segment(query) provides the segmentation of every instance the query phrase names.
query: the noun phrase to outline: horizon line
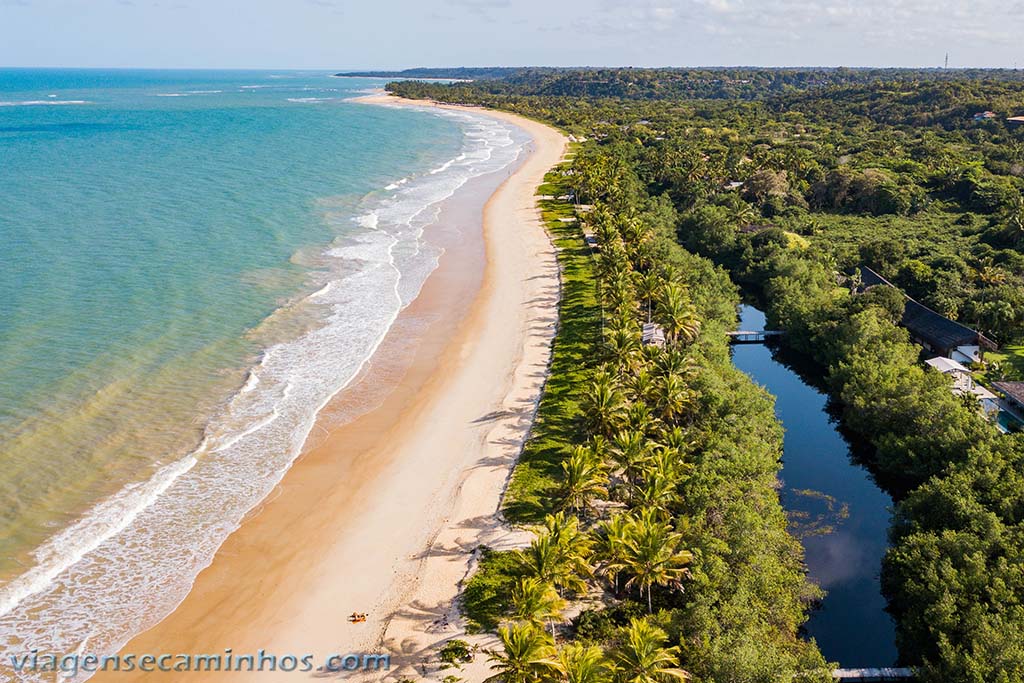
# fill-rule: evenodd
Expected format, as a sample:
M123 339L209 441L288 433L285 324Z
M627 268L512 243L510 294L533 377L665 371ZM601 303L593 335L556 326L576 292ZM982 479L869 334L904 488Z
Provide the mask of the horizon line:
M585 65L555 66L539 64L530 65L416 66L395 68L375 67L340 68L334 67L231 66L104 66L34 65L0 65L0 69L12 70L17 69L86 70L187 71L237 71L344 72L378 72L399 73L411 70L479 69L526 69L589 70L603 69L612 70L685 70L718 69L785 70L836 70L840 69L863 70L888 70L965 71L970 70L993 71L1021 71L1019 66L980 66L964 65L960 66L856 65L827 65L823 64L781 65L719 64L640 66L632 65Z

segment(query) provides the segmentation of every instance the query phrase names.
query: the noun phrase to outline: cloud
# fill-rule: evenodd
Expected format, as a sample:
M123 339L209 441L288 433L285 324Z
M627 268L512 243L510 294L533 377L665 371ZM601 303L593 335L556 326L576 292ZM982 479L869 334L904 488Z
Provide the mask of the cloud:
M611 0L600 0L596 12L582 13L572 21L573 29L605 37L633 35L655 32L664 32L677 27L681 19L684 19L688 3L671 0L629 0L622 2Z
M505 10L511 8L512 4L511 0L447 0L448 5L456 8L460 8L476 15L489 22L493 22L497 20L493 13L494 10Z
M448 4L463 6L472 9L507 8L511 6L511 0L448 0Z
M941 50L958 48L982 49L986 44L1013 45L1024 26L1024 2L1007 3L996 0L953 0L943 3L924 0L596 0L596 10L572 22L572 29L604 38L631 36L634 41L641 34L676 32L718 41L725 40L749 47L776 47L797 50L801 43L820 45L827 49L838 43L854 51L859 46L885 44L895 52L908 46ZM866 63L875 55L864 54ZM808 63L815 60L808 54Z

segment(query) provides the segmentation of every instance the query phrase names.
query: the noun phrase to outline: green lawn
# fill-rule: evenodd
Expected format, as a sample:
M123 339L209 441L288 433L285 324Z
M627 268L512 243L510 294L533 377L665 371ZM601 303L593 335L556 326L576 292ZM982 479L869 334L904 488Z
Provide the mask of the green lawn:
M480 547L481 557L477 569L467 583L460 597L462 612L466 619L467 633L477 633L496 630L511 608L511 594L518 578L524 575L524 568L518 551L494 551L486 547Z
M594 262L578 224L558 221L574 215L572 204L557 199L540 201L543 219L559 250L558 258L562 269L562 297L559 305L560 323L555 339L551 371L545 387L531 436L515 469L504 500L504 514L514 524L533 524L542 522L544 515L553 510L555 493L561 476L560 462L567 456L567 447L578 433L578 386L590 376L600 341L599 308L597 302ZM552 171L538 191L539 195L562 196L568 192L564 177Z
M1008 345L1003 347L997 352L989 351L985 352L985 361L989 364L987 369L983 372L978 373L979 378L988 382L1001 380L1024 381L1024 345Z
M578 385L590 376L600 341L600 330L593 257L584 242L580 225L558 220L575 216L572 204L557 199L540 201L543 219L559 250L558 257L562 271L562 294L559 306L559 327L555 337L551 371L545 387L531 436L513 473L503 504L505 517L513 524L538 524L554 508L561 475L561 463L579 432L577 403ZM509 611L512 586L523 571L518 551L493 551L483 547L478 569L468 581L461 597L462 610L470 632L493 631ZM561 175L553 171L537 194L557 197L566 194L568 190Z

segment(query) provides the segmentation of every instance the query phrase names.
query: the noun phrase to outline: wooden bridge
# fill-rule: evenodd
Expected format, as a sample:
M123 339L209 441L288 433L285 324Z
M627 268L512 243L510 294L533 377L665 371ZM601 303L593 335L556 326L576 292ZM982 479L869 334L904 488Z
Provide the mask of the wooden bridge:
M861 669L837 669L832 672L832 678L840 683L857 683L899 681L908 681L913 679L912 669L906 668L863 668Z
M764 343L767 339L780 336L785 333L780 330L760 330L756 331L742 330L727 332L730 343L737 344L757 344Z

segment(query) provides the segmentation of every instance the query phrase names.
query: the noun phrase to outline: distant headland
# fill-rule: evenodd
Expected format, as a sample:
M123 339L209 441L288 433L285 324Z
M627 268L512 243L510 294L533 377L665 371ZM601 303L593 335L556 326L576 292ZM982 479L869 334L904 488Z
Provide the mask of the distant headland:
M457 68L414 68L397 71L361 71L341 72L334 75L338 77L361 77L458 80L488 80L503 79L522 69L518 67L459 67Z

